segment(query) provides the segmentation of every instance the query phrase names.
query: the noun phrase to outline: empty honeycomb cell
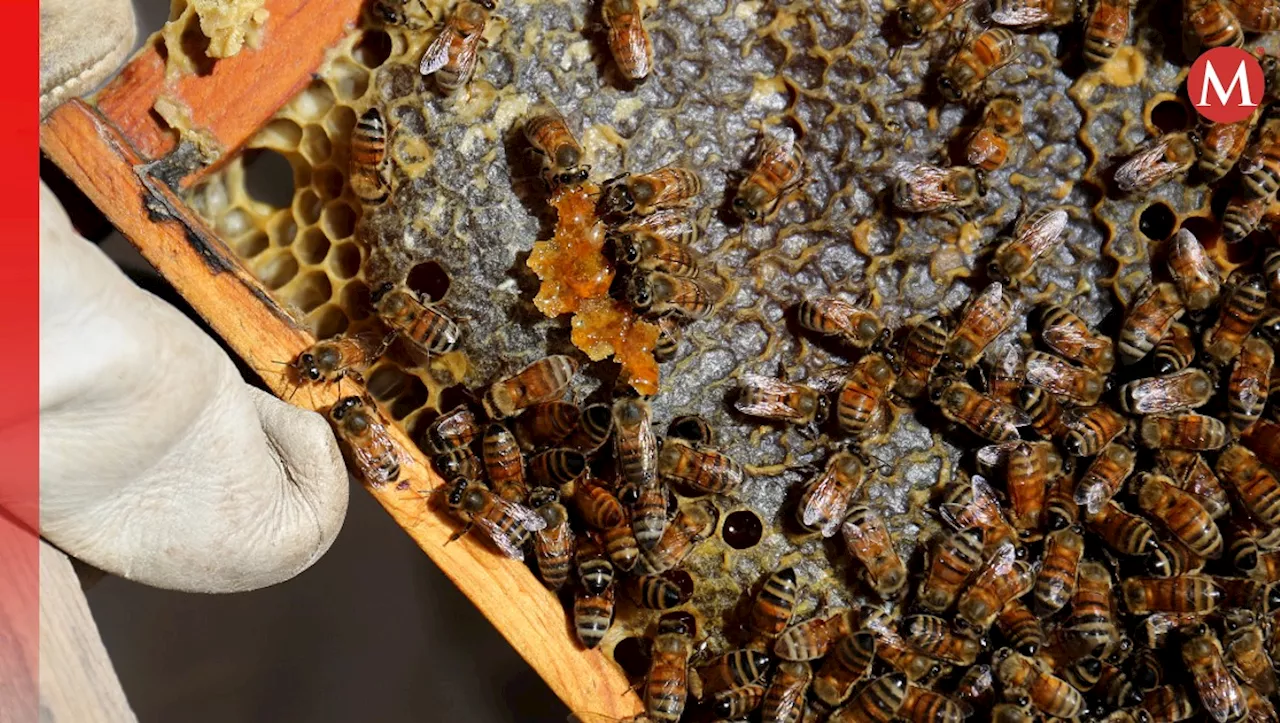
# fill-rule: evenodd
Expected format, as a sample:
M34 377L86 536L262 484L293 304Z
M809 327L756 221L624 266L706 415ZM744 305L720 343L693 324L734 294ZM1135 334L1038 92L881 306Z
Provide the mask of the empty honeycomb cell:
M325 259L330 249L331 244L325 233L314 226L301 233L294 247L295 252L302 263L309 265L319 264Z
M305 314L310 312L330 300L332 296L332 288L328 277L323 271L313 271L303 275L294 283L292 293L288 294L291 304Z
M326 304L313 312L311 316L312 328L316 337L320 339L332 338L345 331L349 322L347 314L339 307L333 304Z
M742 550L754 547L759 543L763 535L763 523L757 513L747 508L729 513L725 518L721 532L722 539L732 548Z
M254 265L255 273L260 280L271 290L277 290L289 283L297 274L299 270L299 265L296 259L290 254L286 252L277 252L268 257L262 258Z
M1170 94L1160 94L1151 99L1147 105L1147 123L1150 128L1154 128L1160 133L1167 133L1185 130L1190 126L1191 114L1183 100L1177 96Z
M251 198L274 208L287 208L294 194L294 174L293 167L288 158L275 150L267 149L257 149L247 156L243 167L246 192Z
M332 139L341 139L342 144L346 142L355 126L358 114L351 108L346 106L337 106L324 118L324 126Z
M370 291L368 286L357 280L352 280L343 285L340 297L342 306L350 315L353 320L362 320L370 315L371 311Z
M406 387L389 406L388 410L395 419L402 420L419 409L425 406L429 398L429 390L420 377L410 375L406 375Z
M333 166L328 165L314 169L312 185L319 194L321 198L327 201L340 196L345 185L345 178L342 172Z
M338 59L332 66L332 72L333 84L338 97L344 101L351 101L361 98L367 92L369 84L369 72L359 65Z
M396 365L389 363L382 363L373 371L367 375L367 387L371 395L380 402L386 402L398 396L408 389L411 377Z
M451 281L448 273L437 261L428 261L417 265L410 271L406 278L406 285L414 291L433 302L443 300L448 292Z
M642 677L650 667L650 647L648 638L640 636L631 636L618 641L612 652L612 656L615 662L633 679Z
M361 260L361 249L356 243L339 243L333 247L329 257L329 267L338 278L347 279L354 277L359 271Z
M254 136L252 143L253 147L268 148L286 152L290 152L297 148L303 136L303 129L295 122L287 118L275 118Z
M325 80L315 79L311 85L292 101L287 107L287 111L306 121L318 121L334 106L335 100L333 92Z
M357 213L349 204L343 201L331 201L324 208L321 220L321 226L330 239L342 239L352 235L356 226Z
M314 166L328 160L332 153L332 144L322 126L310 123L304 130L302 139L299 148L307 162Z
M180 36L181 53L197 76L206 76L213 72L215 60L208 55L211 40L201 31L199 18L195 13L191 13L188 18Z
M293 243L298 233L298 228L291 211L286 208L278 211L270 217L266 224L267 235L273 244L279 247L288 246Z
M393 49L391 37L384 31L377 29L370 29L361 33L360 39L352 49L352 57L363 66L370 69L376 69L386 62Z
M322 201L314 191L308 188L297 194L293 200L293 210L295 218L303 225L311 225L319 221L324 206Z
M1139 220L1139 230L1148 238L1154 240L1163 240L1169 237L1172 233L1177 220L1175 213L1168 205L1162 202L1157 202L1146 207L1141 213Z
M240 256L247 259L256 257L268 248L269 244L269 239L267 234L255 230L236 240L232 245L233 250Z
M219 219L216 225L217 230L226 237L235 237L245 232L251 228L252 224L249 214L243 210L235 208L222 215Z

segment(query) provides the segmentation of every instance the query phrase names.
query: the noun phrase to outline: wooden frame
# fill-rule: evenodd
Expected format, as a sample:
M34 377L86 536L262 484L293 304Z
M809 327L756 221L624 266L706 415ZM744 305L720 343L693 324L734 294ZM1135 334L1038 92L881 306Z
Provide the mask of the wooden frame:
M282 105L307 86L328 50L353 28L361 9L361 0L267 0L268 18L263 46L217 62L209 74L166 80L163 54L153 44L141 51L95 99L96 107L76 99L56 109L41 126L41 148L243 359L256 368L270 368L273 360L290 359L316 341L306 329L299 327L209 227L182 200L179 193L233 155ZM372 494L575 713L587 720L623 720L643 709L620 668L598 651L580 650L561 602L522 564L503 557L470 536L448 545L452 529L416 490L434 488L442 482L409 437L384 418L394 439L406 452L401 477L413 481L413 490L369 489ZM165 126L152 107L161 97L186 109L192 127L218 158L204 160ZM294 397L300 405L322 412L337 399L337 390L331 388ZM290 392L286 376L267 374L265 381L278 396Z

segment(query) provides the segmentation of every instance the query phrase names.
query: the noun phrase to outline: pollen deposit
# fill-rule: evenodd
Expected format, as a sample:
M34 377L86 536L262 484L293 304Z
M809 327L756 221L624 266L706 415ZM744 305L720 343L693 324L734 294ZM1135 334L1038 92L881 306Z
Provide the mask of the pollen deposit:
M626 379L637 392L648 395L658 392L658 367L653 355L659 332L656 326L644 320L627 304L610 297L609 292L616 271L604 252L605 226L595 209L596 185L586 184L575 188L561 188L552 193L549 202L558 214L553 238L534 243L527 263L542 282L533 303L549 318L573 312L571 340L595 362L613 355L621 365Z

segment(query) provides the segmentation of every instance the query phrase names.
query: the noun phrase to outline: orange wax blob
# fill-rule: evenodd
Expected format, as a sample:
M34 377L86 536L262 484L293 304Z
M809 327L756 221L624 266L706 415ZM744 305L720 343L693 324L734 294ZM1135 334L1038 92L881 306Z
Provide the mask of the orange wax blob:
M644 320L627 304L611 298L608 293L616 272L604 253L605 228L596 211L596 198L600 190L594 184L585 184L577 188L559 189L550 197L550 204L558 211L557 225L552 239L534 243L527 263L542 282L533 303L549 318L573 312L571 338L573 343L595 361L613 355L622 366L625 377L636 391L648 395L658 392L658 366L652 355L660 332L657 326Z

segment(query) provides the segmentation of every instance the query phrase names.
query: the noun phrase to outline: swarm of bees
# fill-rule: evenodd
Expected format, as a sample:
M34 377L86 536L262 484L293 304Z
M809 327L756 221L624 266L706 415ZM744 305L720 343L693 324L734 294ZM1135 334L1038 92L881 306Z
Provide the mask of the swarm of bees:
M725 544L725 514L752 477L706 420L692 415L656 424L651 400L608 388L587 399L573 398L581 355L547 355L473 393L473 400L439 415L416 440L445 482L424 495L506 558L526 560L543 584L562 594L577 640L596 649L628 610L655 611L638 683L647 722L718 720L957 723L967 718L1013 723L1055 719L1139 723L1278 721L1275 658L1280 652L1280 426L1274 344L1280 342L1280 253L1258 230L1280 191L1280 117L1262 108L1246 121L1166 133L1119 162L1108 179L1119 194L1139 198L1169 183L1237 183L1219 221L1226 243L1260 239L1259 259L1231 270L1186 227L1166 240L1145 284L1126 297L1113 334L1071 304L1036 301L1023 288L1073 236L1066 207L1024 208L1005 235L994 239L963 306L905 322L880 315L873 301L831 294L806 296L787 310L800 336L837 350L850 363L800 381L778 374L742 373L724 406L763 424L796 428L825 452L772 526L824 544L833 569L852 570L854 598L798 616L810 581L799 566L780 562L747 593L714 647L699 628L695 592L702 583L684 568L695 549ZM943 101L982 105L977 124L963 141L964 166L901 163L888 187L893 206L906 217L974 207L987 192L987 176L1018 160L1025 144L1022 100L989 93L991 73L1022 59L1021 33L1079 25L1085 64L1103 66L1129 41L1130 0L992 0L983 27L963 36L938 72L934 89ZM712 316L723 292L698 262L700 174L678 163L601 182L595 203L618 275L610 294L661 326L658 359L678 356L682 325ZM906 555L866 488L897 470L869 454L870 441L889 431L906 408L943 430L965 451L962 464L938 484L925 510L938 524L921 543L925 555ZM396 282L372 294L377 327L320 342L291 363L301 383L332 383L359 376L397 341L415 356L448 353L461 343L465 327ZM748 227L771 218L805 179L804 135L772 128L763 132L748 173L730 189L726 207ZM446 94L465 88L475 71L494 2L460 2L421 58L420 72ZM354 464L371 485L416 486L399 475L402 457L368 398L345 395L328 413ZM544 101L525 114L522 130L550 194L592 183L586 152L559 110ZM1280 29L1277 0L1185 0L1182 32L1194 47L1243 46L1246 34ZM604 0L600 7L612 62L631 85L654 73L653 49L640 1ZM351 139L350 189L370 208L392 198L385 151L390 128L376 106L359 117ZM896 25L909 39L935 32L969 0L907 0L897 11ZM1025 316L1029 332L1009 342L1010 330ZM1280 60L1263 58L1265 69L1280 80Z

